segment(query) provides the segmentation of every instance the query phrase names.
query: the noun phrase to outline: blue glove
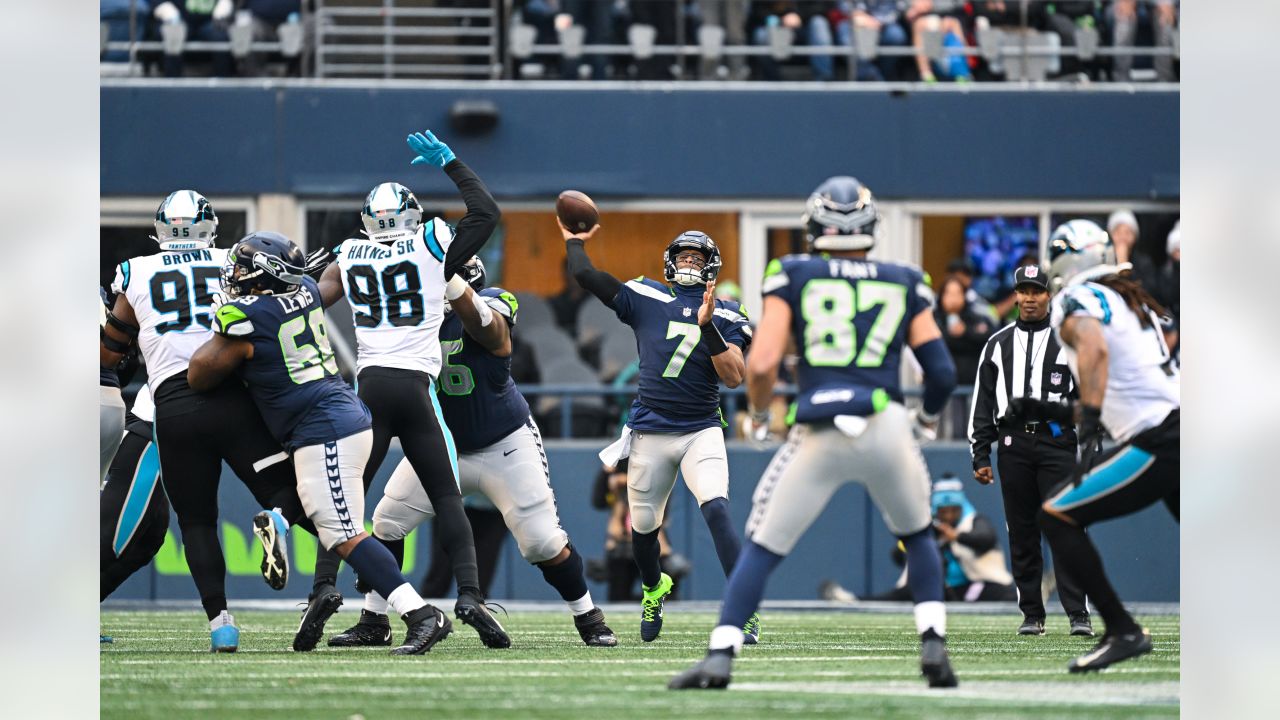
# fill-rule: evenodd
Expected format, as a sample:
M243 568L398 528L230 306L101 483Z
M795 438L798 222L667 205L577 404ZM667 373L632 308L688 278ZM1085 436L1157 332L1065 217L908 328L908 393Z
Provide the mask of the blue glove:
M414 165L428 163L442 168L456 158L453 152L445 143L439 141L429 129L425 134L421 133L410 134L407 138L407 142L411 150L419 155L410 162Z

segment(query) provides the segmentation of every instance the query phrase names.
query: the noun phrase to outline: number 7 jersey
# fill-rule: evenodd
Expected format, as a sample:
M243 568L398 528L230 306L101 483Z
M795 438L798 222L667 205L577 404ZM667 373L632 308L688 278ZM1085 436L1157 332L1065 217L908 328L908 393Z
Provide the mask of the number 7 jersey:
M219 248L203 248L186 251L167 251L152 255L135 257L118 265L111 290L128 298L139 325L138 342L146 364L150 386L157 389L167 379L186 370L195 351L210 338L211 316L209 310L214 292L220 291L220 272L229 251Z
M453 229L439 217L423 224L415 236L385 243L362 239L348 239L334 248L346 297L351 305L358 347L357 373L368 367L387 367L421 371L437 378L442 365L438 335L443 317L445 256L453 239Z
M891 401L901 402L900 363L910 321L933 304L933 293L920 269L905 265L854 258L839 258L814 255L794 255L770 261L762 285L763 295L779 297L788 303L792 312L791 330L800 359L797 371L798 393L795 420L808 423L844 414L866 416L878 411Z

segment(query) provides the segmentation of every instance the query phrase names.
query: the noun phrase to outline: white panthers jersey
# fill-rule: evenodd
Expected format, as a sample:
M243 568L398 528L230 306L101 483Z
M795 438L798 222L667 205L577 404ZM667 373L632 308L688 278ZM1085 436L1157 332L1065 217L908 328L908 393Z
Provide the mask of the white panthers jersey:
M438 377L442 364L438 334L443 319L445 256L453 240L453 230L441 218L435 218L421 225L415 236L384 243L363 239L349 239L334 248L346 297L351 305L358 347L357 372L369 367L387 367L422 371Z
M167 379L187 369L193 353L211 337L211 314L209 310L214 294L220 291L220 272L228 253L227 249L208 248L186 251L166 251L153 255L136 257L118 265L112 287L113 292L125 294L139 324L138 342L148 370L148 385L157 388Z
M155 422L155 406L148 384L143 384L136 396L131 411L134 416L141 420L151 423Z
M1052 301L1051 325L1058 334L1065 319L1072 316L1089 316L1101 322L1108 349L1109 363L1107 385L1101 414L1102 423L1117 442L1124 442L1133 436L1162 422L1170 412L1180 406L1180 380L1166 345L1158 318L1150 312L1153 327L1145 329L1121 296L1109 288L1091 281L1067 286ZM1073 349L1062 343L1072 373L1079 379L1077 356Z

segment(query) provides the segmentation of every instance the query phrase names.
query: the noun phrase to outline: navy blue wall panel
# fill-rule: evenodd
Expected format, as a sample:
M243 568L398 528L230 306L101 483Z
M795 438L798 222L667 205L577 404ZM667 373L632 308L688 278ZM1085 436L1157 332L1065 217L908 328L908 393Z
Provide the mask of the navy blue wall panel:
M403 137L412 130L433 128L504 198L546 198L572 184L600 197L791 198L805 195L826 175L849 173L865 178L881 197L915 199L991 198L1177 198L1179 165L1178 93L1054 92L973 92L712 91L639 89L545 90L501 88L455 89L272 87L180 88L109 86L101 89L101 190L104 195L157 195L181 186L195 186L207 194L362 194L379 181L399 178L424 195L451 195L455 190L442 174L410 167ZM502 119L492 133L468 139L449 129L448 110L458 99L488 99L497 104Z

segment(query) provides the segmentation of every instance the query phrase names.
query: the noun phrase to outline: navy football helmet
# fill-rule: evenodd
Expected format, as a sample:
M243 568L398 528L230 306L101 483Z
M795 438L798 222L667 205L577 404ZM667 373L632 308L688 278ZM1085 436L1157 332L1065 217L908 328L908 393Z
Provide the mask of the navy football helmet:
M421 206L412 192L401 184L393 182L384 182L372 189L368 195L362 209L361 216L366 235L372 240L380 242L392 241L409 237L415 234L422 222L423 212Z
M266 231L258 231L247 236L232 247L221 273L222 290L230 297L239 297L254 294L269 294L278 295L294 292L300 287L305 273L306 258L296 244L288 238L278 233Z
M155 235L150 236L159 243L161 249L167 251L189 250L212 247L217 234L218 219L209 201L201 194L192 190L179 190L169 194L158 207L154 221Z
M688 285L705 284L716 279L722 265L721 255L715 242L711 237L701 231L691 230L683 233L669 243L664 253L664 276L667 282ZM676 257L684 250L696 250L702 253L706 261L700 269L688 268L677 268Z
M821 251L868 250L875 244L875 232L879 217L870 189L851 176L834 176L826 180L815 189L808 198L803 220L806 225L807 239L812 249Z
M471 286L474 291L478 293L486 287L487 275L485 267L479 256L473 256L461 269L458 274Z

